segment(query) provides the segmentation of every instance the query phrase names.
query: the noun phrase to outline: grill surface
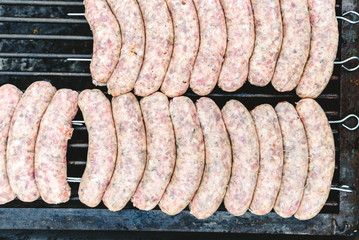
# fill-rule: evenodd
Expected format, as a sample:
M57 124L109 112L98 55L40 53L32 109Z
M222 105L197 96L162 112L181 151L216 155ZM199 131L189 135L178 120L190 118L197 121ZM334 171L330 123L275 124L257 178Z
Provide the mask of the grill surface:
M69 88L79 91L88 88L93 88L89 68L89 62L66 61L67 58L91 58L92 48L92 34L86 21L83 17L68 17L67 13L74 12L81 13L85 11L81 1L34 1L0 0L0 84L11 83L24 90L33 82L39 80L48 80L57 88ZM40 199L32 203L26 203L16 200L0 207L0 213L9 214L5 221L0 220L0 228L53 228L127 230L201 231L225 231L242 232L328 234L339 233L347 235L353 233L354 229L353 225L347 229L340 229L344 223L339 221L339 231L336 219L350 220L344 213L350 209L342 209L342 205L347 204L346 193L331 191L328 201L319 216L309 221L301 222L295 219L282 219L273 213L263 217L256 216L248 213L241 217L235 217L226 212L223 204L216 214L207 220L200 221L189 215L188 209L177 216L171 218L160 212L158 208L150 212L137 211L130 202L120 213L110 213L102 203L95 209L89 209L78 200L78 183L71 183L72 193L71 200L65 204L55 205L48 205ZM299 100L294 91L287 93L279 93L270 85L263 88L255 87L247 83L236 93L228 93L221 91L218 87L209 95L221 108L230 99L238 99L250 110L261 103L268 103L274 106L281 101L288 101L294 104ZM331 80L327 88L317 100L326 112L329 120L336 120L348 112L342 112L341 104L346 93L341 91L344 80L350 77L342 72L340 66L336 66ZM69 143L68 154L68 177L81 177L85 167L87 155L87 143L88 139L86 127L74 126L75 130ZM343 155L341 150L343 141L340 125L332 125L336 147L336 167L333 181L333 185L347 184L354 184L353 180L341 173L350 171L347 166L342 164ZM345 10L354 10L354 0L342 0L351 8ZM189 90L185 95L196 101L199 97ZM341 1L337 1L337 15L341 15L342 7ZM346 45L347 41L342 33L340 46ZM61 221L77 221L77 224L67 225ZM74 119L82 120L81 112ZM337 59L341 59L342 53L339 49ZM33 221L34 225L29 224L25 219ZM350 202L349 207L354 207L354 203Z

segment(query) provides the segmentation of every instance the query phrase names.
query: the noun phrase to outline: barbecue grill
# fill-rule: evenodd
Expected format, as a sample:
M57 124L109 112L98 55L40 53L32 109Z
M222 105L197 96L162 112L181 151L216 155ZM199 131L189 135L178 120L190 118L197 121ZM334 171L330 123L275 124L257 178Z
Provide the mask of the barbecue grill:
M332 186L348 185L356 190L352 193L342 192L332 190L325 206L319 215L308 221L300 221L294 218L284 219L272 212L265 216L257 216L248 212L240 217L231 216L222 205L213 216L205 220L198 220L189 214L188 208L176 216L167 216L157 208L148 212L135 209L130 202L121 212L111 212L102 204L92 210L79 201L77 193L79 184L74 181L70 183L72 194L70 201L59 205L48 205L40 199L32 203L26 203L16 200L0 206L0 229L112 230L149 231L219 232L312 234L321 235L355 235L359 226L359 158L359 135L357 131L351 132L337 124L332 124L336 148L336 166ZM47 80L57 88L69 88L79 91L88 88L96 88L92 85L88 61L81 60L91 58L92 48L92 34L86 20L80 16L68 16L68 13L84 13L84 7L81 1L75 0L49 1L15 0L0 0L0 84L11 83L24 90L34 81ZM316 100L322 106L330 120L337 120L351 113L359 113L357 105L359 98L359 75L345 70L337 64L327 89ZM259 104L268 103L274 105L281 101L288 101L292 103L299 101L294 91L287 93L278 93L271 85L261 88L246 83L241 89L234 93L225 93L217 87L209 96L221 107L230 99L238 99L250 110ZM67 157L68 161L68 177L80 178L85 168L87 155L88 139L86 126L77 124L69 144ZM339 20L340 41L337 61L358 55L359 45L358 40L359 26ZM336 7L338 17L345 12L358 9L357 0L338 0ZM189 89L185 95L196 101L199 97ZM349 67L355 67L357 63L355 59L345 65ZM83 120L80 112L74 120ZM105 92L107 88L97 87ZM347 125L354 124L348 120Z

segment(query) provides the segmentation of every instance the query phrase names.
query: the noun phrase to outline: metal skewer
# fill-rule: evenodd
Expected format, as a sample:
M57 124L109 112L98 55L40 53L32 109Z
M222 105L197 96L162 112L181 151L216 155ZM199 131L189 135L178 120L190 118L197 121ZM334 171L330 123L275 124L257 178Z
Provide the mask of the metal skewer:
M351 14L355 16L359 17L359 13L358 13L354 11L350 11L346 12L342 15L344 16L338 16L335 18L342 20L343 20L352 24L356 24L359 23L359 20L354 21L344 17L345 16L349 14Z
M329 121L330 124L343 123L348 119L352 117L356 119L357 120L357 124L353 127L349 127L345 124L343 124L341 125L350 131L353 131L359 128L359 117L357 115L353 114L349 114L349 115L342 119L341 120Z
M348 68L344 65L342 64L344 64L352 60L359 60L359 57L355 56L351 57L342 61L338 61L333 63L337 65L342 65L342 68L343 68L348 71L350 72L355 71L359 68L359 63L356 67L352 68Z

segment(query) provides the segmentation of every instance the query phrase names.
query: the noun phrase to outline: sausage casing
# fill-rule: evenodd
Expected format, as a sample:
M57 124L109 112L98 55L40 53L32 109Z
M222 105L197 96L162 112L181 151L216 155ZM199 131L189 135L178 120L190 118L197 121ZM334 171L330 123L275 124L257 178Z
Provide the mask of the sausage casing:
M203 96L209 94L217 84L227 44L227 36L224 13L219 0L194 0L195 6L196 7L199 20L200 30L200 43L199 50L190 80L190 88L197 94Z
M115 123L118 145L117 160L115 170L110 183L103 197L104 204L112 211L119 211L126 205L134 193L142 177L146 162L146 138L145 129L140 106L135 96L131 92L112 99L112 109Z
M82 177L78 192L80 201L90 207L95 207L100 203L104 193L111 179L114 169L116 160L117 148L116 134L114 124L110 102L100 90L96 89L92 90L85 90L80 93L79 97L78 104L82 112L89 136L89 142L86 168Z
M251 112L255 125L259 140L260 154L259 171L256 188L255 189L252 202L250 206L250 211L257 215L264 215L270 212L274 206L281 182L283 162L283 149L281 131L276 113L272 106L265 104L261 104L251 111Z
M223 107L222 112L223 118L231 140L233 159L232 172L228 188L224 200L225 208L232 214L238 216L243 215L248 209L251 202L256 184L259 166L259 144L254 122L250 114L243 104L235 100L231 100Z
M313 218L318 214L324 205L330 193L332 179L334 174L335 164L335 147L333 134L329 123L324 111L317 102L311 99L304 99L299 101L296 107L298 113L304 125L308 141L309 157L309 167L307 180L302 199L298 210L294 215L297 219L306 220Z
M275 107L282 133L284 154L282 179L280 188L274 208L275 212L282 217L287 218L291 217L297 210L303 195L303 191L308 169L308 146L306 134L303 125L294 106L287 102L281 102Z
M1 101L0 108L0 204L4 204L11 201L16 197L10 186L6 168L6 154L7 142L10 125L11 120L13 116L15 109L22 95L22 93L19 89L14 86L10 84L6 84L0 87L0 97Z
M69 201L71 193L70 187L66 180L67 176L67 163L66 159L67 147L67 141L71 139L73 130L71 122L75 116L78 110L78 92L68 89L61 89L56 92L49 105L41 121L35 149L35 175L36 183L42 199L47 203L52 204L57 204Z
M140 104L142 111L145 124L147 139L147 165L142 179L132 199L133 205L142 210L150 210L154 208L161 199L164 192L171 178L175 166L176 154L175 137L172 123L170 118L168 98L163 94L158 92L141 99Z
M162 211L170 215L174 215L182 211L190 202L199 186L203 173L205 156L203 134L197 114L196 108L192 100L187 97L177 97L170 101L170 111L175 133L177 149L177 156L175 169L170 182L159 204Z
M200 186L191 203L190 204L190 213L199 219L204 219L210 217L219 207L224 197L230 177L231 171L232 158L231 147L229 137L224 124L220 110L213 100L205 97L199 99L196 104L201 126L204 134L206 160L205 161L205 168L202 180Z

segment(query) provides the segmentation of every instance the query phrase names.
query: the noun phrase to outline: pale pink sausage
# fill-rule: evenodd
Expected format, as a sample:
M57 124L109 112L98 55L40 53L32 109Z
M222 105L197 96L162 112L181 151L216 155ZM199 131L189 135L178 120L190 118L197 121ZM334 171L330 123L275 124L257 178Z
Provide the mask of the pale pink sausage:
M274 88L278 91L283 92L292 90L298 85L308 58L310 46L310 21L307 0L280 0L283 23L283 41L281 51L277 63L274 75L272 81L271 81Z
M177 149L177 156L175 170L171 180L159 204L162 211L170 215L174 215L180 212L189 204L198 188L203 174L204 164L205 159L203 133L199 121L196 108L192 100L187 97L177 97L170 101L170 111L175 133Z
M122 46L119 61L107 84L109 94L116 96L129 92L133 89L141 68L143 60L145 43L145 34L144 25L141 12L138 4L136 0L107 0L119 23L122 36Z
M268 84L271 80L273 76L277 60L281 47L283 34L282 23L279 0L252 0L252 5L254 13L255 25L255 44L253 54L250 60L248 80L251 84L262 87Z
M224 200L225 208L232 214L238 216L243 215L248 209L252 199L256 184L259 166L259 144L254 122L251 115L243 104L236 100L231 100L223 107L222 112L223 118L231 140L233 159L232 173L227 191Z
M259 171L257 183L250 208L251 212L257 215L264 215L270 212L274 205L280 187L282 174L283 160L283 148L281 132L277 116L273 107L267 104L263 104L250 111L254 121L259 141L260 153Z
M248 63L253 51L255 38L254 31L254 22L251 3L251 0L220 0L222 4L225 14L228 37L227 47L222 68L218 82L218 86L225 91L229 92L233 92L242 87L246 80L248 75Z
M11 188L16 195L21 201L28 202L32 202L39 198L40 194L36 185L35 176L34 165L35 145L41 119L56 90L49 82L39 81L30 85L25 92L19 102L12 119L10 127L7 148L7 171Z
M294 215L297 219L306 220L313 218L321 211L329 195L335 167L335 147L333 134L329 123L324 111L317 102L311 99L303 99L297 104L296 108L301 119L304 125L308 141L309 157L309 169L303 196L298 210Z
M232 156L231 147L229 137L224 124L220 110L214 101L208 98L204 97L197 101L196 105L200 122L204 135L206 160L204 174L198 190L190 204L190 213L199 219L205 219L211 216L218 208L222 202L225 195L231 172Z
M73 130L71 122L75 116L78 110L78 93L69 89L61 89L56 92L42 118L36 143L35 152L35 180L42 199L47 203L52 204L57 204L66 202L70 199L71 191L70 187L67 181L67 160L66 162L67 144L68 140L71 139Z
M311 38L309 58L304 70L303 75L296 90L299 97L304 98L315 98L320 95L327 85L331 77L337 52L339 40L339 35L338 24L336 19L335 4L335 0L308 0L311 28Z
M134 193L142 177L145 168L146 160L146 139L145 128L139 103L135 96L131 92L112 99L112 109L115 123L118 145L117 160L115 170L110 183L103 197L104 204L112 211L119 211L126 205Z
M196 10L192 0L166 0L172 17L174 28L174 48L170 64L161 88L161 91L169 97L175 97L184 94L188 88L189 84L189 80L199 48L199 24Z
M212 91L217 83L220 72L227 43L227 34L224 13L219 0L193 0L198 14L200 29L200 43L199 50L191 77L190 84L191 89L197 94L202 96L207 95Z
M7 142L10 125L11 120L13 116L15 109L22 95L22 93L19 89L14 86L10 84L6 84L0 87L0 97L1 101L0 108L0 204L4 204L11 201L16 197L10 186L6 168L6 154Z
M280 188L274 208L275 212L282 217L287 218L291 217L297 210L303 195L303 191L308 169L308 146L307 139L303 125L294 106L287 102L280 102L275 108L278 117L282 135L283 143L284 157L282 179Z
M173 39L174 37L172 20L165 0L137 0L139 4L143 17L145 28L146 39L144 61L139 75L134 87L135 94L139 96L147 96L157 91L161 86L171 59L173 47Z
M104 193L111 179L115 166L117 151L117 145L115 128L112 113L110 101L106 97L100 90L95 89L93 90L85 90L80 93L79 97L78 104L82 112L89 136L89 142L86 168L82 177L78 192L80 201L90 207L95 207L100 203Z
M133 205L140 209L148 211L154 208L159 202L171 178L174 169L176 157L176 151L174 131L170 117L169 108L169 103L167 97L163 94L158 92L141 99L140 104L142 111L145 124L147 139L147 165L142 179L132 199Z
M85 10L85 16L93 33L93 55L90 67L92 77L94 85L104 86L106 85L118 62L121 50L121 34L119 25L116 19L108 5L106 0L84 0Z

